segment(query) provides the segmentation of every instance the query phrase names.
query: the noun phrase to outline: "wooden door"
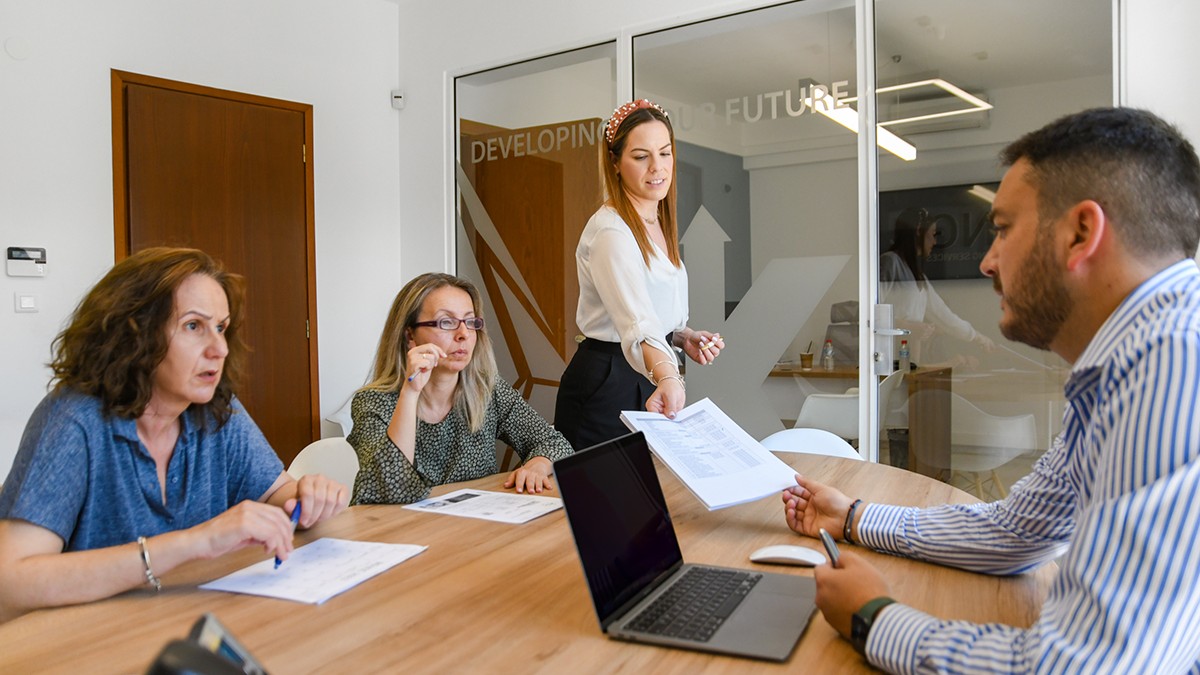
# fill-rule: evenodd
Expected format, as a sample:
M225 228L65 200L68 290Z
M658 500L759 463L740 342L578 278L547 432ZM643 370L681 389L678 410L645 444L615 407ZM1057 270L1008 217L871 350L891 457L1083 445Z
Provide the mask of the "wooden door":
M113 71L114 199L116 254L119 260L135 250L160 245L199 247L223 262L226 268L243 275L247 281L246 337L251 349L246 380L237 394L285 464L319 435L311 158L311 106Z

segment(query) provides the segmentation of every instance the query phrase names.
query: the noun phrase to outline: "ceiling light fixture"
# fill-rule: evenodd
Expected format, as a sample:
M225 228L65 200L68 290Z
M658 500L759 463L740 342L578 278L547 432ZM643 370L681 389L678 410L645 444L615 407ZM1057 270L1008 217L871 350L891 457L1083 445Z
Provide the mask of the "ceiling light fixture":
M967 104L967 107L927 114L908 117L879 122L879 126L890 126L921 121L986 111L993 109L993 105L938 77L913 82L883 87L876 89L876 94L881 94L924 87L935 87ZM842 99L846 103L856 102L857 97Z
M805 99L805 104L813 111L821 114L857 134L859 130L858 114L856 110L847 105L837 106L833 97L827 94L815 101L810 97ZM877 145L907 162L916 159L916 148L895 134L877 124ZM841 99L846 101L851 99Z
M993 204L997 193L981 185L975 184L968 191L968 193L981 199L990 204Z

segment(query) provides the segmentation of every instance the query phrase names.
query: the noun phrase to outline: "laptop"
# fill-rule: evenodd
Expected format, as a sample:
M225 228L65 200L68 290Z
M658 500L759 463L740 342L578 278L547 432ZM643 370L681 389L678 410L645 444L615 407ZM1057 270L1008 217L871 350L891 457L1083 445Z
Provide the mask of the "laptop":
M643 432L636 432L590 448L554 462L555 476L602 631L611 638L778 661L786 661L815 610L815 582L809 577L689 564L685 564ZM685 588L700 583L699 589Z

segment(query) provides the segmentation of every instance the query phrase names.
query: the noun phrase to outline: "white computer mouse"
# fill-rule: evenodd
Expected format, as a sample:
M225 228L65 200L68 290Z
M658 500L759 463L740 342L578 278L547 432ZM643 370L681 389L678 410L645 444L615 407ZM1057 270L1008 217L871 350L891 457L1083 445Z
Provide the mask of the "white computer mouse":
M826 563L826 556L817 550L797 545L771 545L759 549L750 554L751 562L806 566L810 567Z

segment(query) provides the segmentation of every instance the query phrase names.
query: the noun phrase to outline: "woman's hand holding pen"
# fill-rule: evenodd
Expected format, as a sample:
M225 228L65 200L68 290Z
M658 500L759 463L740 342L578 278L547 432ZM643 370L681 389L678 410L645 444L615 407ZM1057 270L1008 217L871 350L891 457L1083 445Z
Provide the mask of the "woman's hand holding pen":
M294 510L294 502L302 502L302 509L298 527L304 530L338 514L347 507L350 495L350 488L321 474L308 474L297 480L295 496L284 503L284 510L291 514Z
M196 557L208 559L217 557L250 545L261 545L265 553L285 560L293 550L293 528L288 512L272 504L247 500L237 504L221 514L188 531L199 535L202 549Z
M419 392L428 381L432 370L438 365L439 360L447 357L446 353L436 345L429 342L412 348L407 352L406 386L412 386L414 391Z
M725 342L719 333L713 333L705 331L690 330L683 341L682 347L689 358L702 365L710 365L725 347Z

